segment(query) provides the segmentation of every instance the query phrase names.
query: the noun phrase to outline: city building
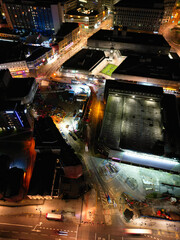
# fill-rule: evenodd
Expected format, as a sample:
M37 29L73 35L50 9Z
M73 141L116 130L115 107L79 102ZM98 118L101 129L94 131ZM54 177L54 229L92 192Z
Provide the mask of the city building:
M172 19L171 17L173 10L175 7L176 0L164 0L164 14L162 23L166 23L167 22L171 19Z
M88 9L80 7L78 8L76 8L69 11L65 14L65 21L67 22L71 22L78 23L80 28L88 29L91 28L97 28L105 18L106 17L108 13L107 9L100 11L92 9Z
M66 142L61 135L50 117L40 118L35 121L34 133L35 145L35 149L37 153L37 156L31 180L28 193L30 197L38 195L51 197L56 196L65 195L69 197L76 197L80 195L84 185L82 168L82 164L80 160L76 155L73 150Z
M152 85L156 85L162 86L165 88L171 88L175 90L179 91L180 87L180 66L179 57L173 59L171 52L169 55L163 56L164 55L158 56L151 56L153 55L145 56L127 56L127 57L115 70L112 74L112 78L125 80L128 81L134 81L134 82Z
M106 83L104 95L106 106L103 121L99 138L100 150L106 154L111 159L116 161L156 168L171 171L179 171L175 168L178 164L178 162L172 158L180 158L180 143L179 145L180 131L178 117L176 98L174 95L164 94L162 88L129 83L124 83L120 81L115 81L107 80Z
M0 28L0 38L4 39L17 40L17 41L20 40L20 35L16 33L14 33L16 32L8 28Z
M15 77L27 77L32 70L33 74L35 70L39 68L42 64L46 64L52 57L53 59L53 52L51 48L47 48L40 46L25 45L16 41L9 41L1 40L0 43L0 70L7 69L10 71L12 76Z
M2 7L6 17L6 20L10 28L15 30L20 33L40 33L44 35L48 35L49 36L55 33L59 30L61 24L64 20L64 5L63 3L61 7L61 3L57 1L22 1L20 2L8 0L1 0ZM68 1L68 5L72 2L73 1ZM71 8L67 7L67 10Z
M32 102L37 89L37 85L34 78L13 78L8 70L1 70L0 73L0 133L1 137L5 135L17 134L19 131L23 131L32 130L33 126L33 122L26 107L28 104Z
M35 77L36 75L36 70L38 69L43 65L49 62L55 57L53 51L53 49L51 48L40 46L28 46L26 52L28 51L28 54L26 56L26 61L29 73L30 72L34 72Z
M139 33L135 32L127 31L127 29L123 29L122 31L117 31L119 30L115 28L114 30L100 30L94 34L89 38L88 39L87 46L90 48L94 49L98 49L106 51L112 51L116 50L120 51L120 55L126 56L130 54L159 54L166 55L168 54L170 50L170 46L167 42L162 35L158 34Z
M113 5L117 3L119 1L117 0L98 0L94 1L88 0L79 0L79 6L83 8L90 9L92 9L96 10L100 12L106 9L108 9L109 12L112 11L113 7Z
M117 26L121 28L124 27L137 31L154 32L158 32L163 18L164 12L164 1L162 0L154 1L156 0L145 0L147 1L139 0L136 1L132 0L122 0L120 1L114 5L114 26Z
M79 34L80 36L79 25L76 23L67 23L67 22L62 24L60 29L57 33L54 38L54 42L57 44L52 45L52 49L53 48L57 45L56 50L53 51L55 52L57 51L60 55L64 52L62 51L66 51L80 38Z
M75 77L87 77L87 79L90 74L90 77L93 73L93 70L105 59L105 55L103 51L97 50L85 49L83 49L80 51L64 63L61 67L60 71L64 76Z

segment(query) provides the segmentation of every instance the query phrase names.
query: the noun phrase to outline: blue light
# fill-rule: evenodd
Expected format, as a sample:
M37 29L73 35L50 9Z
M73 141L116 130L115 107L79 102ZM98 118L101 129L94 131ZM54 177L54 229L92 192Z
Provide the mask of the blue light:
M24 127L24 126L17 112L15 110L15 113L22 127Z

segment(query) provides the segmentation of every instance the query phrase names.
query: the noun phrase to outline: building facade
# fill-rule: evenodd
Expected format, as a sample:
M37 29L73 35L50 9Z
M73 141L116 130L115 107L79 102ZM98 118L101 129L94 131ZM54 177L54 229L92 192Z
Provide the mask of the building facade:
M123 0L114 5L114 26L117 26L121 28L124 27L138 31L153 32L158 32L163 18L164 12L164 8L163 1L156 3L152 1L144 1L144 2L140 0L136 1L128 0Z
M89 29L96 28L100 25L103 20L107 15L107 9L103 11L99 12L95 10L89 10L81 8L80 8L67 12L65 15L65 21L70 23L71 22L78 23L80 28Z
M30 71L39 69L41 65L46 64L50 59L54 57L52 48L47 48L40 46L30 46L26 45L13 41L0 41L0 70L4 70L8 69L13 77L25 77L29 76Z
M168 22L171 18L171 15L175 6L176 0L164 0L164 10L163 23L164 23Z
M17 3L16 1L3 0L2 2L3 10L5 14L7 22L10 28L16 30L17 32L24 33L26 32L41 33L45 35L50 35L58 31L59 28L62 21L62 15L60 9L61 5L57 3L49 2L41 2L35 1L37 2L22 1Z
M77 25L74 29L64 36L62 36L62 41L61 39L58 43L58 51L59 49L58 53L61 54L64 52L65 49L67 51L79 38L79 26ZM65 25L68 23L63 24Z

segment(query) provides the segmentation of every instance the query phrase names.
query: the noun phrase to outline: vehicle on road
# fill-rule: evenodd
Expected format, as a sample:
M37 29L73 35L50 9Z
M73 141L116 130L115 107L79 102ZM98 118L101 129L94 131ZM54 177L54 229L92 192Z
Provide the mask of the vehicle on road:
M49 220L62 221L63 220L63 216L61 214L51 213L47 213L46 215L46 219Z
M68 232L64 231L58 231L58 233L57 231L58 235L64 236L68 236Z
M132 228L130 229L125 229L125 234L130 235L136 236L147 235L151 235L152 234L152 230L150 229L140 229Z

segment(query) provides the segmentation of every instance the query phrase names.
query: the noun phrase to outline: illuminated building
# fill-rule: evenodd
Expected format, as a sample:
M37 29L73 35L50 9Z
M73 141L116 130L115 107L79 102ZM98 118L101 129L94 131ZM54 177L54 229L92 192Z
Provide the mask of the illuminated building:
M27 77L29 73L30 72L37 69L43 64L44 64L53 56L53 52L51 48L47 48L40 46L35 46L27 45L14 41L0 41L0 70L7 69L10 71L12 76L15 77Z
M0 91L1 95L0 100L0 124L1 136L12 134L16 134L20 131L24 131L31 130L33 126L32 120L25 106L33 101L34 96L37 89L37 85L34 78L25 78L27 79L19 78L12 78L8 70L0 70Z
M12 30L8 28L0 28L0 38L4 39L19 40L20 40L20 35L17 34Z
M79 0L79 6L83 8L89 9L93 9L98 11L100 12L106 9L109 9L107 10L111 11L114 4L118 2L118 0L97 0L93 1L89 0Z
M120 1L114 5L114 26L125 27L129 29L131 29L139 31L154 32L158 32L163 18L164 12L164 1L162 0L157 1L147 0L146 1L140 0L136 1L132 0L124 0Z
M60 2L56 1L24 1L20 2L5 0L3 0L2 3L3 8L6 18L9 27L21 33L30 32L37 33L41 33L44 35L52 35L52 34L57 32L60 27L61 23L63 22L64 14L64 7L60 5L62 4Z
M169 21L171 17L172 12L175 6L176 0L164 0L164 10L163 23L165 23Z
M63 23L61 26L60 30L57 33L54 40L57 44L58 45L58 49L57 50L60 55L64 50L67 51L79 38L79 27L77 23Z
M106 16L107 14L107 9L103 11L99 11L91 9L86 9L79 7L81 8L71 10L69 11L65 14L65 18L66 22L71 22L78 23L80 28L84 28L86 29L93 28L97 28Z
M97 50L85 49L83 49L73 56L63 64L60 70L63 75L74 77L82 77L80 76L86 77L93 74L93 71L96 67L99 64L105 59L105 55L103 51Z
M164 94L162 88L129 83L125 83L120 80L115 81L107 80L106 83L104 96L106 105L103 121L99 138L99 149L111 159L121 162L125 162L130 164L141 165L148 167L152 167L169 171L179 171L174 167L178 166L178 160L173 158L180 158L180 145L179 140L180 134L176 98L174 95Z

